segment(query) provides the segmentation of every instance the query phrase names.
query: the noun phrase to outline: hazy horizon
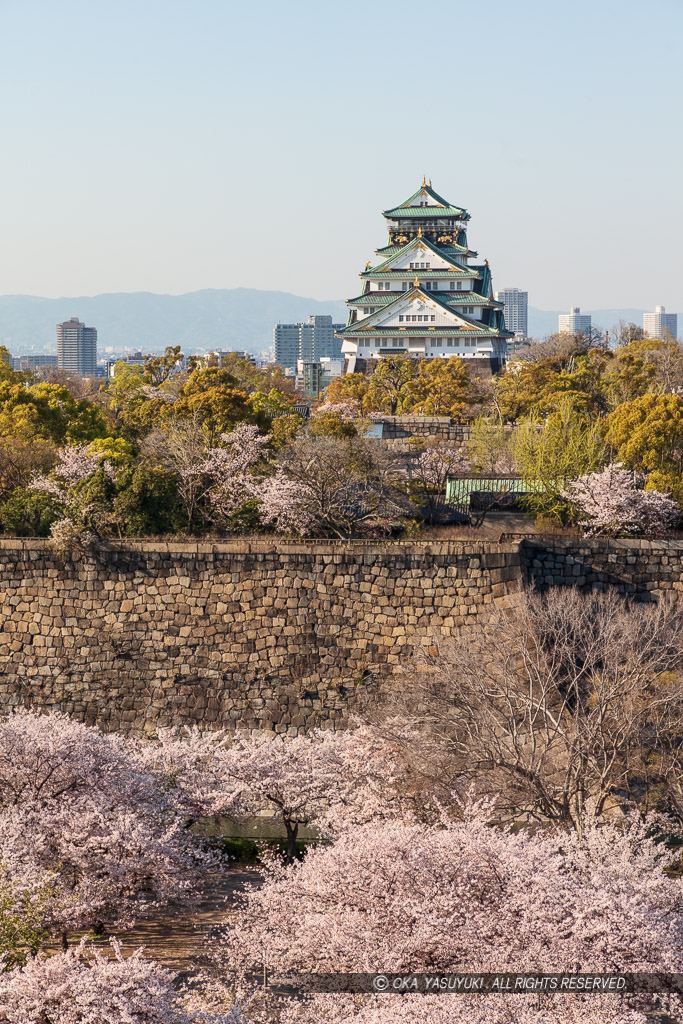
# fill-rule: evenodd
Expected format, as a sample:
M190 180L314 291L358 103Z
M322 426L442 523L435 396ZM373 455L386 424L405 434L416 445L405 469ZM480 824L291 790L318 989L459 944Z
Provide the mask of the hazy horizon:
M678 177L682 146L677 117L682 74L675 56L665 57L683 24L683 6L673 0L655 0L647 7L628 0L578 0L572 6L493 0L485 8L439 0L423 9L403 1L322 5L303 0L284 6L268 0L247 7L210 0L192 6L185 0L150 0L145 4L0 0L2 40L0 119L5 155L0 171L5 203L0 206L0 288L3 294L53 298L131 292L180 295L202 290L244 287L314 297L357 294L358 273L386 239L381 211L407 198L426 174L440 193L471 212L470 246L491 262L495 288L521 287L539 310L665 305L672 313L683 309L678 240L683 223Z

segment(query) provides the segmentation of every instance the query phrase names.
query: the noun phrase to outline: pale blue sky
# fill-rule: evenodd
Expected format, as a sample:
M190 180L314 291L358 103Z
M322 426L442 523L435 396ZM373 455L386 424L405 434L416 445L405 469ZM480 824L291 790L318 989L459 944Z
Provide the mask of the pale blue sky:
M258 287L331 300L358 293L358 273L386 236L380 212L408 197L426 173L440 193L471 211L470 245L491 261L495 286L528 287L531 304L542 308L643 306L683 312L681 144L683 3L679 0L545 0L409 3L404 0L245 2L226 0L0 0L0 292L54 296L140 290L176 293L209 287Z

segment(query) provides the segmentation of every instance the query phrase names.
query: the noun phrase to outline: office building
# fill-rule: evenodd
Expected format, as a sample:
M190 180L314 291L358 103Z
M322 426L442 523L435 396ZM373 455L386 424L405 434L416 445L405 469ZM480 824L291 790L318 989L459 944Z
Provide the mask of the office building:
M12 366L15 371L28 372L44 367L58 367L58 357L55 355L25 355L23 356L12 357Z
M643 317L643 326L646 337L656 339L660 339L677 338L677 314L666 313L665 306L656 306L655 312L645 313Z
M57 355L59 368L84 376L95 376L97 372L97 330L79 321L78 317L73 317L57 326Z
M560 314L558 317L558 331L561 333L569 333L575 335L580 334L589 335L591 330L591 315L581 314L580 307L571 307L570 314Z
M299 356L300 324L288 324L278 323L274 329L274 348L275 362L285 368L292 370L296 369Z
M341 333L344 339L342 350L347 358L347 372L352 372L386 356L403 354L415 359L457 356L467 359L477 359L492 371L504 363L511 332L506 329L502 304L494 298L489 264L474 264L477 253L469 249L467 238L469 213L438 195L423 178L421 188L397 207L383 211L388 231L388 245L375 251L382 259L373 266L369 260L361 275L362 293L347 301L349 312L347 325Z
M514 334L516 339L528 337L528 292L515 288L508 288L495 292L495 299L504 304L504 317L506 329Z
M338 333L344 326L340 324L333 324L330 315L318 316L310 315L305 323L287 324L278 323L274 329L275 362L288 369L295 370L299 361L316 362L323 358L341 358L342 340Z

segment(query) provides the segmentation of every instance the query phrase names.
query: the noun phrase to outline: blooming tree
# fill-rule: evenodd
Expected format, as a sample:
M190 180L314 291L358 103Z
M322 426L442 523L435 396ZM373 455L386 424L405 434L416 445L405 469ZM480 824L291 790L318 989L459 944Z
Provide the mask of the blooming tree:
M292 738L263 733L247 738L222 733L202 734L197 730L163 731L156 742L137 744L137 757L146 769L154 773L176 806L190 816L225 814L253 814L267 811L286 828L289 858L294 858L299 827L312 823L329 837L352 823L413 813L410 800L405 798L401 740L417 741L408 728L392 722L392 732L363 724L344 731L317 730Z
M282 1024L651 1024L653 1017L637 1009L629 1009L613 997L591 996L584 999L568 996L543 1001L518 994L509 996L427 995L403 994L399 996L390 993L382 996L320 996L307 1000L290 1001L280 1019Z
M579 521L585 524L588 535L606 534L613 536L628 534L660 535L669 531L680 517L680 511L675 501L659 491L638 489L634 474L613 463L600 471L585 475L569 483L562 492L562 496L576 509Z
M247 500L260 496L252 470L263 457L270 440L270 435L262 435L256 426L241 422L232 432L221 434L222 446L207 449L203 472L214 481L209 492L209 497L214 518L224 522Z
M338 830L342 824L397 813L402 804L397 796L395 759L387 741L370 727L364 726L344 732L318 730L293 738L264 734L249 738L239 737L217 750L215 768L224 781L225 797L222 803L218 800L215 807L241 814L256 813L268 808L274 818L283 824L286 832L288 859L293 860L296 855L296 842L300 826L314 823L325 832Z
M92 450L92 446L82 444L62 448L58 453L57 463L50 475L36 474L28 485L30 490L39 491L54 497L63 515L51 526L51 537L58 546L68 546L75 543L86 544L92 542L97 536L101 510L96 502L83 497L81 486L101 468L111 480L114 474L112 462L103 458L101 452Z
M423 444L417 448L417 453L410 463L409 472L413 492L426 519L431 523L435 523L442 519L445 509L445 493L448 477L466 472L470 467L468 460L459 447L440 444Z
M101 734L60 714L41 715L31 711L17 711L0 723L0 858L9 879L22 886L28 874L34 890L47 894L40 907L39 925L66 941L68 932L80 927L100 929L108 925L129 926L138 914L167 899L189 897L205 858L194 836L185 829L175 806L153 775L143 769L119 737Z
M683 962L683 923L678 912L679 882L665 875L666 856L650 835L651 823L635 820L599 827L587 823L582 835L559 830L516 833L489 825L490 807L469 805L460 821L446 820L435 826L399 820L352 826L331 845L312 848L302 863L268 865L265 885L248 889L243 898L243 912L225 936L224 959L235 970L257 970L265 956L274 982L304 972L436 972L679 971ZM426 1021L461 1020L480 1023L498 1021L628 1020L629 1004L604 1002L601 1016L591 1016L591 1003L564 1003L563 998L544 1004L545 1016L538 1013L538 998L515 995L507 1006L502 996L457 997L452 1019L440 1001L429 1008ZM293 1008L290 1020L391 1021L395 1002L356 1003L348 1018L332 1007L329 1015Z
M309 501L310 496L305 482L290 478L280 466L273 475L262 480L258 489L258 496L261 503L260 518L266 525L273 525L278 532L304 535L315 523L315 516Z
M326 401L319 406L315 411L316 415L320 414L331 413L343 418L353 419L359 415L359 404L356 400L350 399L343 401Z
M409 514L409 504L405 497L400 467L395 456L364 439L321 436L298 438L284 451L275 478L265 482L260 494L263 505L262 518L275 523L278 529L283 529L288 520L298 525L297 533L310 529L345 537L358 532L377 529Z
M183 996L174 986L173 974L153 962L143 959L141 949L124 958L119 943L113 942L113 956L107 956L82 942L78 947L49 957L39 956L25 966L0 974L0 1023L5 1024L128 1024L217 1024L238 1024L244 1018L238 1008L219 1013L202 1013L200 999L196 997L190 1001L199 1011L198 1015L186 1006Z

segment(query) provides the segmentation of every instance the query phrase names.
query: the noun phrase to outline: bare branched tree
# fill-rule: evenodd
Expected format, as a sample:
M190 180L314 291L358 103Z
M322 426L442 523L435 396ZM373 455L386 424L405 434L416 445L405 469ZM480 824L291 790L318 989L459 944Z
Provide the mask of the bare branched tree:
M521 595L517 606L466 635L436 643L426 654L397 702L421 729L424 739L423 761L413 750L415 770L423 772L426 789L446 793L472 787L481 794L499 794L501 812L508 817L560 822L580 829L586 813L600 817L615 807L632 802L644 811L664 805L683 820L683 774L678 746L683 732L683 683L679 669L683 648L683 608L669 601L628 606L614 593L584 595L569 589L556 589L544 597Z
M199 413L188 418L166 421L144 439L143 454L147 464L160 466L176 474L178 491L186 513L188 532L193 533L196 527L199 508L211 485L212 479L206 473L206 457L208 442Z

